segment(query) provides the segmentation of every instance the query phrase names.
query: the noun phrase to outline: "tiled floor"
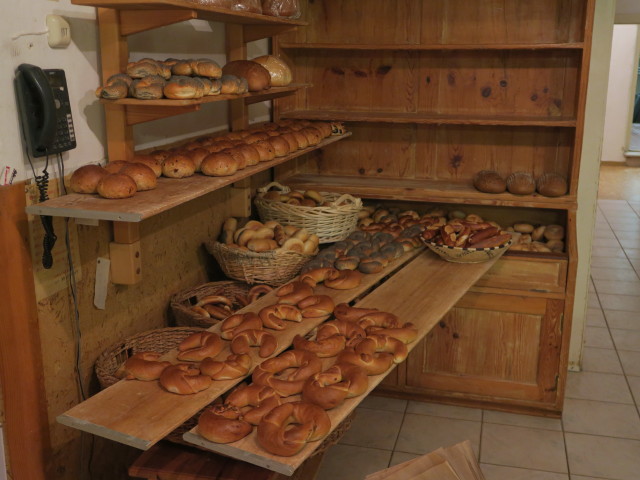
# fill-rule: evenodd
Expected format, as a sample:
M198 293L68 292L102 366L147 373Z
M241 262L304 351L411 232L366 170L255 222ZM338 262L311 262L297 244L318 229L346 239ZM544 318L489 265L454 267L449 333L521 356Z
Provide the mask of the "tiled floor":
M640 204L623 200L599 200L594 240L588 312L582 372L569 372L563 419L553 419L369 396L359 407L354 424L338 445L331 448L323 461L317 480L358 480L370 473L410 459L427 452L468 439L476 452L487 480L640 480L640 270Z

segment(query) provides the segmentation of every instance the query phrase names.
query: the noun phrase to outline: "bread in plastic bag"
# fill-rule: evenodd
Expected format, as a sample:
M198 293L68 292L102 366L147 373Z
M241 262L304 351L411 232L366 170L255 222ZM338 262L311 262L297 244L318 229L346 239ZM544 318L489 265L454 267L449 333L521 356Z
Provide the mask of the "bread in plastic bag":
M266 15L274 16L282 18L293 19L299 18L301 14L299 0L262 0L262 13Z

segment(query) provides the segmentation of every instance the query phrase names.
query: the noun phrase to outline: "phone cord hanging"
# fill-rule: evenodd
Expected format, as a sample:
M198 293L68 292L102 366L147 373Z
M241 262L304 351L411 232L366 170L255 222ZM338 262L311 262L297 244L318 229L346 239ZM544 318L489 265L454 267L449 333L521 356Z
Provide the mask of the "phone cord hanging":
M50 269L53 264L53 258L52 253L57 237L54 232L53 225L53 217L49 216L40 216L41 222L43 226L45 234L43 240L43 247L42 264L45 269ZM45 168L42 175L34 177L39 193L39 201L42 202L48 200L48 194L49 174L46 167Z

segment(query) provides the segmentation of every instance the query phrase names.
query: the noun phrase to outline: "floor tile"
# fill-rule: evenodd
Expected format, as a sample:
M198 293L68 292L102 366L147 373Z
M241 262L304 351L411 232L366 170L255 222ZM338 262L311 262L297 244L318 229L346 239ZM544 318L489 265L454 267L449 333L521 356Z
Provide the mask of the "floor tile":
M592 256L591 261L591 267L596 267L615 268L613 269L622 268L631 268L630 262L625 258L614 258L608 257Z
M559 431L563 430L562 429L561 419L547 418L538 416L518 414L486 410L483 416L483 420L485 424L487 423L507 425L517 426L531 428L538 428Z
M486 464L482 463L480 466L486 480L569 480L568 474L545 472L542 471Z
M605 373L587 372L569 372L567 378L566 398L573 398L629 404L634 403L624 376Z
M640 376L627 376L627 380L628 382L637 406L640 406Z
M623 250L624 254L631 260L636 259L640 259L640 248L629 248Z
M591 276L596 284L596 288L597 290L597 285L596 281L599 279L604 280L627 281L639 281L639 279L635 272L632 268L618 268L596 267L592 267L590 271Z
M605 318L609 328L617 329L640 330L640 317L637 312L632 311L614 310L605 310L604 312Z
M572 480L609 480L611 479L598 478L594 477L590 477L579 475L571 475L570 478Z
M611 228L605 228L596 225L593 238L602 238L616 241L616 237Z
M619 295L609 294L599 294L598 297L604 310L613 310L636 311L640 311L640 296Z
M376 395L369 395L359 404L359 408L365 408L383 410L397 412L404 412L407 405L407 400L393 398Z
M484 423L482 434L482 443L481 462L492 464L561 473L568 473L562 432L532 428Z
M640 230L636 230L638 231L631 232L629 232L634 234L633 238L628 238L618 239L618 243L624 248L640 248L640 239L637 235L637 234Z
M395 451L392 455L389 465L389 467L420 457L421 455Z
M595 288L598 294L608 294L631 295L640 295L640 281L619 281L613 280L595 279L594 282Z
M327 452L322 461L316 480L362 480L369 474L387 468L393 452L382 450L338 444L331 447Z
M592 240L592 244L593 246L602 247L614 247L619 246L619 244L617 240L613 240L605 238L593 238Z
M393 450L402 422L404 414L399 412L384 411L361 408L358 408L356 416L350 428L344 435L340 441L341 444L345 444L364 447Z
M587 310L586 325L588 326L605 327L607 326L603 312L600 308L590 308Z
M469 440L475 452L479 452L479 446L481 426L480 422L406 413L395 450L409 453L424 454L441 447L450 446L465 440Z
M447 405L423 402L409 401L406 412L408 413L437 416L438 417L452 418L465 420L480 421L482 420L482 410L475 408L471 408Z
M597 294L595 293L589 293L587 299L587 305L589 309L596 308L601 308L600 305Z
M624 374L618 357L618 353L613 349L604 349L600 348L584 347L582 357L582 370L586 372L598 372L603 373Z
M636 440L621 439L599 436L568 433L565 435L570 469L573 474L620 480L638 480L638 474L640 470L640 441Z
M618 352L623 371L626 375L640 376L640 352L636 351L630 351L622 350ZM636 398L636 401L640 401L640 398Z
M640 351L640 330L629 330L611 329L611 335L618 351L623 350Z
M615 232L615 234L616 238L620 241L625 240L631 241L635 241L639 240L637 232L631 231L617 231L619 232ZM640 219L636 220L636 225L638 225L640 221Z
M604 348L608 348L613 349L613 342L609 333L608 328L596 327L590 326L585 327L584 342L584 346L589 347Z
M616 245L617 246L593 246L591 254L592 258L595 257L605 257L622 258L626 258L624 251L620 246Z
M634 405L630 405L574 399L565 399L562 419L565 432L579 433L640 440L640 418Z

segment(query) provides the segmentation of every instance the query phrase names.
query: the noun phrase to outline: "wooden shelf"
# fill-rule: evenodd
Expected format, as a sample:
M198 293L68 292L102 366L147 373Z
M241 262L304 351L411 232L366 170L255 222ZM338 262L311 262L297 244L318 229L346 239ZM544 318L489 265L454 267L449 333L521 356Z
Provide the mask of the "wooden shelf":
M339 176L304 174L298 174L278 180L295 189L315 189L321 191L344 193L345 192L363 198L416 201L480 205L509 206L569 210L577 209L576 197L569 195L555 198L547 197L535 194L526 196L514 195L509 193L495 194L489 194L477 191L470 183L457 183L433 180L374 178L370 176Z
M572 117L549 117L514 115L491 115L461 114L452 115L405 112L351 112L344 110L339 111L308 110L300 111L281 112L281 117L286 118L330 121L400 123L444 125L476 125L499 126L528 126L551 127L565 127L572 128L576 126L576 119Z
M584 48L584 43L580 42L573 43L507 44L346 44L324 43L302 43L280 42L279 47L286 49L307 49L330 50L378 50L401 51L428 51L463 50L580 50Z
M459 264L443 261L430 251L425 251L410 263L406 265L396 274L355 305L359 307L376 308L391 312L398 316L402 322L409 321L415 324L419 331L418 338L407 346L410 352L421 340L476 282L499 258L494 258L487 262L475 264ZM320 444L321 440L307 444L302 451L291 457L283 457L269 454L257 444L255 431L247 437L231 444L219 444L208 441L197 434L197 427L183 435L186 441L221 454L248 462L289 476L307 459ZM336 408L327 411L332 423L332 430L341 423L392 370L383 374L369 377L369 385L364 395L347 400ZM328 359L332 364L335 359Z
M219 189L260 172L350 136L351 132L344 135L329 137L316 146L299 150L292 154L245 168L233 175L225 177L210 177L198 174L184 179L159 178L157 189L137 193L132 197L127 199L113 200L102 198L96 195L78 194L69 194L27 207L26 211L30 214L128 222L138 222Z
M59 423L131 446L145 450L152 446L215 399L242 381L242 378L232 380L215 382L206 390L193 395L178 395L167 392L160 387L158 382L121 381L102 391L57 417ZM391 275L398 269L421 253L421 250L414 250L387 265L383 271L377 274L365 275L360 286L350 290L333 290L320 285L315 288L314 294L330 295L336 304L343 302L349 302L363 295L385 278ZM289 347L296 334L304 335L323 322L326 318L307 319L300 323L291 322L287 329L274 333L278 339L278 346L273 357ZM275 292L270 292L239 312L258 312L261 308L276 303ZM257 355L256 349L252 349L253 368L266 359L260 359ZM175 350L166 354L163 358L177 364ZM225 358L229 353L229 342L225 342L225 348L216 358ZM208 329L219 333L220 323ZM467 290L469 286L464 282L459 282ZM407 321L413 317L407 314Z

